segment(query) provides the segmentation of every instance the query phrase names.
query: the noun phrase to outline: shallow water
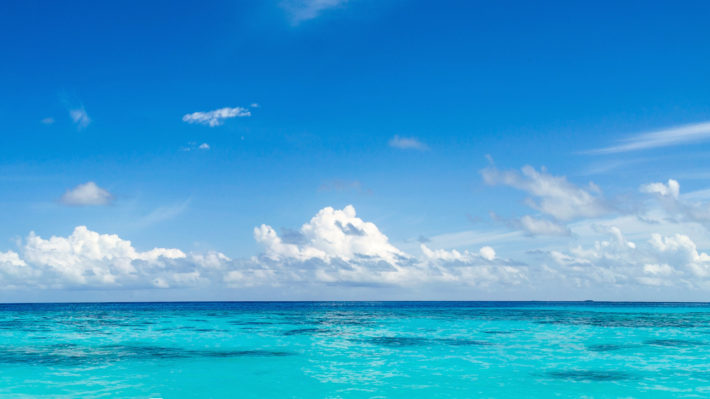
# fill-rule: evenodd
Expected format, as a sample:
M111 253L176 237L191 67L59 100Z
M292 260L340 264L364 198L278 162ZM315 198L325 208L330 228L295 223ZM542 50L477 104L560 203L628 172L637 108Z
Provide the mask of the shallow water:
M323 302L315 303L176 303L0 305L0 397L136 397L140 398L225 397L331 398L384 397L429 398L464 397L491 398L616 398L620 397L677 398L710 397L710 304L486 302Z

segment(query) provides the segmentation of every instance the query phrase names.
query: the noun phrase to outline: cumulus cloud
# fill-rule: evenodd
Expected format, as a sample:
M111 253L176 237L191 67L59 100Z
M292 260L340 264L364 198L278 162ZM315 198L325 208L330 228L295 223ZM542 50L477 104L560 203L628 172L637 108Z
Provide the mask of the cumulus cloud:
M313 19L321 15L324 11L344 5L348 0L284 0L279 4L287 13L289 16L292 24L296 25L302 22Z
M485 259L489 261L493 261L496 257L496 255L495 251L492 247L488 246L483 246L479 251L480 256Z
M262 225L254 230L255 237L264 247L264 253L255 260L277 276L288 274L297 281L319 282L329 284L382 284L406 286L414 286L430 284L453 284L467 286L489 286L495 284L518 284L526 278L526 270L521 264L498 258L494 249L489 246L483 246L476 252L440 249L431 249L422 243L420 256L408 254L391 244L388 238L373 223L364 221L356 215L354 207L348 205L340 211L329 207L323 209L297 231L288 234L288 241L285 234L280 235L270 226Z
M100 187L90 180L88 183L80 184L72 189L66 191L60 200L64 205L79 206L90 206L107 205L113 200L113 196L106 190Z
M527 200L527 204L534 209L548 215L560 221L568 221L582 217L597 217L609 213L611 210L604 199L599 188L591 182L585 189L567 181L565 177L551 175L544 170L538 171L530 166L523 167L521 173L516 171L503 171L491 166L481 171L484 181L490 185L506 185L523 191L534 197Z
M659 201L663 208L669 215L671 220L696 222L707 225L710 221L710 203L700 201L692 202L681 197L680 192L680 186L679 182L673 179L669 179L667 183L658 182L646 184L640 187L640 192L653 195Z
M695 243L687 236L682 234L678 234L668 237L661 236L660 234L653 234L650 243L655 252L656 257L658 261L653 271L666 270L672 271L675 268L683 272L688 272L693 275L700 278L705 279L710 276L710 255L703 252L699 252Z
M84 226L78 226L69 237L52 237L46 240L31 232L27 238L23 253L25 262L35 266L41 271L52 276L56 276L58 281L72 285L90 285L95 286L119 284L130 281L139 281L139 277L145 274L145 270L154 267L163 268L165 260L182 258L186 256L182 251L175 249L156 248L145 252L136 251L129 241L123 240L116 235L100 234L89 230Z
M20 246L19 251L0 252L0 288L38 288L61 289L92 288L131 289L198 287L280 287L337 285L352 286L392 286L411 287L433 283L473 286L488 286L494 284L517 284L527 277L523 266L499 257L491 246L483 246L476 252L439 249L432 250L422 245L422 256L411 256L393 245L375 224L360 219L351 205L342 209L324 208L297 230L278 233L270 226L262 225L254 228L254 238L264 249L262 253L251 258L234 260L219 252L188 253L176 248L155 248L144 251L136 249L131 242L113 234L101 234L82 226L76 227L70 235L45 238L31 232Z
M44 288L55 288L71 286L103 286L120 285L129 281L138 282L141 275L139 261L145 262L145 265L153 265L163 258L170 259L186 256L180 251L157 248L146 252L137 252L128 241L122 240L114 235L103 235L90 231L85 226L79 226L69 237L54 237L44 239L31 232L22 250L22 260L17 253L10 252L10 257L0 255L0 262L6 275L2 282L7 286L34 286ZM9 273L8 261L16 272Z
M661 183L659 182L646 184L641 186L640 191L644 193L657 194L664 197L668 196L674 199L678 199L680 191L680 187L679 183L675 180L669 178L667 184Z
M528 252L528 256L539 257L535 262L527 264L507 257L488 243L502 243L490 235L481 237L472 249L451 249L438 247L442 240L434 240L412 247L406 252L393 243L374 223L361 219L352 205L339 209L324 207L297 229L279 231L265 224L253 228L254 238L263 248L260 254L249 258L233 259L218 251L194 253L172 248L137 249L130 241L113 234L103 234L79 225L67 236L43 237L32 232L19 243L17 249L0 253L0 289L31 288L58 289L98 288L127 289L203 288L209 290L257 287L275 289L285 292L315 292L324 287L396 287L419 291L434 287L444 293L451 287L495 291L507 287L539 288L550 287L623 288L650 287L710 288L710 256L690 234L642 231L629 240L618 226L595 224L597 239L589 243L583 236L574 246L565 244Z
M281 239L271 226L262 225L254 229L255 240L264 245L266 256L273 259L292 258L299 260L304 260L316 258L326 262L330 262L337 258L346 261L356 260L375 261L382 261L393 265L405 257L404 253L389 243L388 239L373 223L364 221L356 216L356 211L352 205L348 205L342 211L327 207L321 210L307 223L302 226L299 231L301 236L300 243L287 243Z
M260 262L267 265L282 267L288 266L292 271L299 269L301 274L310 274L311 278L332 283L345 281L364 282L391 283L406 277L408 271L405 267L409 262L410 257L390 243L388 238L373 223L364 221L356 216L356 210L350 205L341 210L327 207L318 212L308 223L303 224L299 230L290 235L288 240L278 234L271 226L263 225L254 228L254 237L264 248L264 252L259 258Z
M516 285L526 280L528 272L524 265L504 259L497 258L495 251L492 247L488 246L481 247L477 253L466 250L462 251L440 249L432 250L427 245L421 244L421 248L423 255L421 262L425 265L426 277L429 281L435 282L439 281L483 287L493 284Z
M425 151L429 149L429 147L418 139L413 137L401 137L396 135L389 140L389 146L395 148L403 150L412 150Z
M189 287L218 284L224 280L224 271L234 266L232 260L225 255L215 251L199 254L186 253L176 248L155 248L145 251L139 251L129 241L112 234L101 234L90 230L84 226L77 226L70 235L44 238L32 232L26 238L19 251L0 252L0 288L15 288L67 289L88 288L132 289Z
M182 119L185 123L208 125L206 126L214 127L223 125L224 121L227 119L239 117L247 117L251 116L251 112L249 109L241 107L227 107L219 109L205 112L195 112L184 115Z
M566 251L550 251L544 252L554 264L562 268L554 270L562 279L571 281L580 286L603 283L612 286L620 286L631 287L635 285L648 286L671 286L695 288L707 288L710 284L710 254L699 251L694 241L688 235L680 234L665 236L658 233L652 233L647 241L637 244L626 239L618 227L611 227L607 229L608 239L595 241L592 247L579 246Z

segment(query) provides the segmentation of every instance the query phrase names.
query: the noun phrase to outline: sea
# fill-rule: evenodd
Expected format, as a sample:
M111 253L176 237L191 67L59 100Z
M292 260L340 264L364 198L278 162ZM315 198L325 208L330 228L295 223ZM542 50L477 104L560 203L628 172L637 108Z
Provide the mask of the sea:
M199 302L195 303L132 303L12 304L0 305L0 398L498 398L710 398L710 303L522 302Z

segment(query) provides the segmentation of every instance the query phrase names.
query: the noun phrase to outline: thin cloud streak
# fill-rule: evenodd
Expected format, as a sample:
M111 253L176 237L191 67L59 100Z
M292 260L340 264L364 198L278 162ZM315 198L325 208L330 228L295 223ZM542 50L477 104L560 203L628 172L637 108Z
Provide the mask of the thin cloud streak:
M674 127L666 129L639 134L625 139L619 144L608 147L593 150L586 152L592 154L609 154L641 150L685 144L710 139L710 122L701 122L703 123L692 124Z
M223 125L225 120L238 117L247 117L251 116L251 112L247 109L242 107L225 107L220 109L204 112L196 112L185 114L182 118L183 121L190 124L199 124L206 125L210 127L215 127Z
M188 208L192 198L188 198L188 199L180 203L159 207L154 210L137 221L137 226L142 227L147 227L165 221L170 220L184 213Z
M390 147L391 147L403 150L412 150L425 151L429 149L427 145L416 138L412 137L401 137L397 135L390 139L388 143Z
M297 25L304 21L315 19L324 11L344 5L348 0L285 0L280 3L280 7L286 11L293 25Z

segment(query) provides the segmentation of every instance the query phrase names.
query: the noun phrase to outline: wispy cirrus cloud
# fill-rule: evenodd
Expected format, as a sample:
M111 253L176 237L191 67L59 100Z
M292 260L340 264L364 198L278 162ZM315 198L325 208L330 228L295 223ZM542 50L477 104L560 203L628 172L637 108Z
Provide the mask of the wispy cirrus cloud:
M398 135L396 135L390 139L388 143L390 147L405 150L412 150L425 151L429 149L429 147L418 139L414 137L401 137Z
M285 0L280 3L281 8L285 10L289 17L293 25L297 25L302 22L316 18L326 10L341 6L349 0Z
M206 125L210 127L222 126L225 120L238 117L247 117L251 116L251 112L249 109L241 107L225 107L220 109L203 112L195 112L186 114L181 118L184 122L192 124L199 124Z
M82 130L89 126L92 121L87 112L83 106L79 107L80 108L69 109L69 113L70 117L75 125L76 125L78 130Z
M526 201L527 205L536 210L552 217L558 221L569 221L575 219L597 217L610 213L612 209L603 197L600 188L590 182L587 187L580 187L570 182L563 176L555 176L548 173L544 168L539 171L528 165L522 168L520 172L513 170L500 170L492 166L482 169L481 174L485 182L490 185L506 185L525 192L536 199L530 198ZM529 220L529 225L537 224L537 228L543 225ZM552 225L548 225L545 229L549 229Z
M529 215L526 215L519 219L519 226L528 234L534 236L540 235L565 236L571 234L569 228L557 222L551 220L533 217Z
M184 213L188 209L191 199L189 198L182 202L170 205L158 207L140 219L136 224L140 227L146 227L165 221L172 219Z
M92 120L88 114L81 100L78 99L75 95L71 95L65 92L59 93L60 100L69 114L70 118L78 130L83 130L91 124ZM49 117L42 120L43 123L48 125L54 123L54 118Z
M588 151L588 153L595 154L609 154L643 150L655 148L674 146L696 142L710 139L710 122L698 123L672 127L665 129L642 133L621 140L618 144L603 148L596 149Z

